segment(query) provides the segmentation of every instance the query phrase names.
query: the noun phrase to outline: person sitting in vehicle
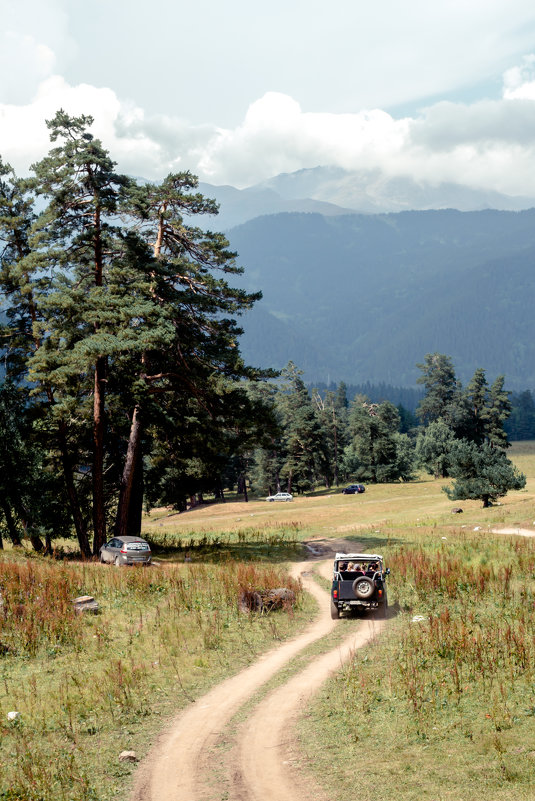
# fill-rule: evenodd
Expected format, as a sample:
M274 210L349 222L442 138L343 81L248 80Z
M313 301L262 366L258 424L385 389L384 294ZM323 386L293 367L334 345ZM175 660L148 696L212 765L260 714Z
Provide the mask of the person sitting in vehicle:
M338 565L337 573L335 575L335 580L337 575L338 579L339 580L343 580L343 577L342 572L346 571L347 569L347 563L345 562L339 562Z
M379 570L379 566L377 562L371 562L368 566L368 572L372 574L372 577Z

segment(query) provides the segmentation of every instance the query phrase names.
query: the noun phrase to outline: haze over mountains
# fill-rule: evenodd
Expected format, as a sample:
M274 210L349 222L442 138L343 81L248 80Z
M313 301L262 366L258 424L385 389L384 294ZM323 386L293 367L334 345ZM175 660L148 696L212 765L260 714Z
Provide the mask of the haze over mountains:
M514 211L535 207L535 197L517 197L452 183L417 182L408 176L388 177L378 169L351 171L336 167L321 166L290 173L283 173L259 184L244 189L200 183L200 190L207 196L216 198L221 205L218 217L213 219L215 227L226 230L261 215L295 211L319 213L328 216L352 213L383 213L404 211L454 208L463 211L493 209Z
M249 363L280 368L292 358L303 370L308 381L384 382L412 387L419 373L415 365L428 352L438 351L451 355L460 378L466 382L478 365L486 368L489 380L504 372L509 389L535 387L535 278L535 209L519 211L490 210L488 206L515 209L533 205L531 198L516 198L449 185L423 187L408 179L385 179L375 174L355 174L326 167L280 176L249 190L216 187L223 205L217 228L225 228L246 270L241 281L248 290L262 289L264 298L243 320L242 350ZM378 214L347 212L347 207L367 202L367 209L398 209L405 204L430 209ZM214 197L214 188L203 184L202 191ZM464 209L485 209L461 211L446 208L455 204ZM230 220L245 220L228 230Z

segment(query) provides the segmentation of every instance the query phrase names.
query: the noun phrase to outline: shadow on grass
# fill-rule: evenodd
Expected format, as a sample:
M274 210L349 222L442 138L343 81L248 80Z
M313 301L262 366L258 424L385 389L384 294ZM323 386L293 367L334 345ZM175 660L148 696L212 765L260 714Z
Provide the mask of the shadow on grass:
M154 558L166 562L188 562L195 563L206 562L215 563L230 560L249 562L265 562L278 563L292 561L301 561L307 557L307 552L303 543L299 541L273 537L260 542L258 538L237 540L231 537L205 537L198 541L162 542L147 536Z
M356 551L364 553L370 553L384 550L390 547L403 544L407 541L401 538L392 536L387 534L383 535L379 535L374 533L357 532L342 536L342 539L347 542L355 543ZM324 542L329 542L329 538L325 538ZM332 542L337 542L334 537Z
M341 546L340 540L327 538L308 542L297 540L292 532L270 533L258 531L247 534L225 534L205 535L199 539L192 537L177 538L166 534L161 535L155 534L144 536L150 544L154 558L166 562L190 562L195 563L206 562L215 563L230 560L249 562L269 562L273 563L331 559ZM373 553L382 552L386 548L404 543L402 539L373 534L359 533L344 538L343 542L355 542L355 552Z

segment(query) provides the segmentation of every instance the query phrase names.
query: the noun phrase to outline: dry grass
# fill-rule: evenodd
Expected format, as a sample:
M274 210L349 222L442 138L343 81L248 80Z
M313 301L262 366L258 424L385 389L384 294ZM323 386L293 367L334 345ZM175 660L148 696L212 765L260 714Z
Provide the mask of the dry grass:
M389 600L395 604L388 632L372 647L356 654L352 662L329 683L307 713L300 727L300 737L311 769L316 770L321 781L336 775L339 801L350 801L357 781L361 795L383 801L395 797L403 801L456 801L466 798L482 801L531 801L535 796L534 762L535 758L535 539L492 535L491 527L525 527L535 531L534 497L535 459L533 443L512 449L513 460L528 474L527 490L509 495L501 504L484 511L479 504L463 502L464 515L451 516L450 503L441 498L432 514L421 516L421 505L411 522L399 508L386 526L379 526L390 571ZM363 532L364 541L371 541L373 532Z
M336 774L342 801L353 798L352 785L356 773L361 794L383 801L394 797L407 801L426 799L497 801L519 799L527 801L534 797L535 713L535 541L462 533L443 544L424 537L417 547L394 550L388 559L392 570L390 591L400 608L387 633L370 649L359 653L324 690L304 719L300 734L311 765L322 775Z
M299 595L300 589L281 566L237 563L172 565L155 568L117 568L95 564L57 564L5 556L0 565L0 586L3 600L0 617L0 798L21 801L84 801L117 798L125 794L133 765L117 762L120 750L136 750L142 757L149 738L162 726L161 716L180 708L201 694L211 685L254 660L262 650L301 627L312 611L309 602L283 612L264 615L243 614L238 608L239 596L251 589L267 589L289 584ZM101 607L100 615L74 615L71 598L86 593L96 597ZM10 711L20 712L18 720L8 721Z
M343 496L340 489L303 497L296 496L292 503L268 503L264 500L236 501L209 504L178 515L167 509L156 509L144 518L143 527L147 534L166 534L178 541L192 537L221 532L239 532L249 527L278 529L293 528L301 539L354 535L359 532L392 528L410 530L417 526L442 526L446 528L459 527L459 518L451 516L453 504L441 490L449 480L435 480L425 474L415 482L386 485L367 485L365 494ZM514 443L508 454L528 478L525 490L508 494L499 505L483 510L479 501L465 501L460 504L464 510L462 525L509 525L532 526L535 519L535 443Z

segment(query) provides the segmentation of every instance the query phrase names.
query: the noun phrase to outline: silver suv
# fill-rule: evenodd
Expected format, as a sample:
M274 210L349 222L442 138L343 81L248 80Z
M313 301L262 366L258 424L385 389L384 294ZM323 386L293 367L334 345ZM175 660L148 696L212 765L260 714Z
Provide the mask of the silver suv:
M150 564L152 556L149 543L139 537L133 536L123 536L119 537L115 537L105 544L100 549L100 561L104 563L114 563L116 566L138 564Z

